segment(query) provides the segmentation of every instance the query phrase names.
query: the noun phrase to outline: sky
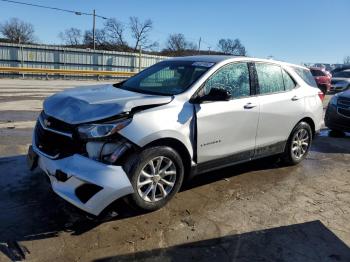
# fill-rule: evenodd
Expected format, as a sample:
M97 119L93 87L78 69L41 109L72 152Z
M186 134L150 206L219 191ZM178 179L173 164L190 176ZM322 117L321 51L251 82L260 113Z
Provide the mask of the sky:
M150 18L154 24L154 29L151 34L152 40L159 42L161 48L165 46L166 39L170 33L183 33L188 40L197 42L202 37L202 49L215 49L220 38L239 38L246 48L249 56L264 58L272 55L275 59L299 64L320 62L327 63L342 63L345 56L350 56L350 33L349 24L350 0L205 0L175 0L171 1L161 0L66 0L17 0L24 2L61 8L90 13L95 9L98 14L110 18L115 18L127 24L130 16L135 16L144 19ZM9 3L0 1L0 24L11 17L17 17L24 21L32 23L37 37L41 43L52 44L61 44L58 34L67 28L74 27L84 30L92 29L92 16L79 16L72 14ZM97 27L102 27L104 20L96 19ZM131 41L128 35L127 39Z

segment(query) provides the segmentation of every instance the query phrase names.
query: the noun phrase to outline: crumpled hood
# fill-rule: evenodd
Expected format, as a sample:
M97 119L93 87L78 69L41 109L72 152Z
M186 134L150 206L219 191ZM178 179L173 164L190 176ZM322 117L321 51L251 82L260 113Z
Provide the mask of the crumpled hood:
M172 98L171 96L163 96L143 94L129 91L117 88L110 84L106 85L86 86L63 91L47 98L44 102L44 110L46 114L60 120L70 124L78 124L95 121L115 116L123 112L127 112L136 107L151 105L159 105L171 102Z

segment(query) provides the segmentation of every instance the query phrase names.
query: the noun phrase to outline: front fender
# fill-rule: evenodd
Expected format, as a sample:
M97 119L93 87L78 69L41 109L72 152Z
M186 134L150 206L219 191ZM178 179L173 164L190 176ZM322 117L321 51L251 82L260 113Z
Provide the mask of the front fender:
M195 127L193 113L193 105L189 103L172 102L169 104L142 111L134 115L131 123L119 132L123 136L135 144L141 147L160 139L169 138L175 139L182 143L187 149L192 159L194 150L193 146L194 128Z

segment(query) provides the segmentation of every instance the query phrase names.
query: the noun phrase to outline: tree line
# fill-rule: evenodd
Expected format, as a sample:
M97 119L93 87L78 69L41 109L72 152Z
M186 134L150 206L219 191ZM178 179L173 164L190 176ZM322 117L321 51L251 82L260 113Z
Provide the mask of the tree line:
M108 50L130 52L136 52L141 48L143 52L169 56L177 56L197 54L217 54L240 55L247 55L246 49L239 39L235 39L227 38L219 40L216 47L212 50L199 50L200 48L196 43L187 39L183 33L173 33L169 34L163 48L160 50L160 44L156 41L152 41L150 34L154 27L154 22L150 19L141 20L137 17L130 17L128 23L123 23L114 18L107 19L104 23L102 28L95 29L95 39L96 49L103 50ZM12 18L0 24L0 33L2 36L1 41L13 43L32 44L38 43L35 33L34 26L17 18ZM82 30L78 28L71 27L58 34L63 46L82 48L93 48L93 34L92 30ZM127 41L127 36L132 41Z
M246 49L239 39L225 38L218 40L217 45L213 50L200 50L199 46L194 42L187 39L183 33L172 33L168 35L164 47L160 50L160 44L156 41L152 41L150 37L150 32L154 29L154 25L152 19L141 20L137 17L130 17L128 24L123 23L114 18L107 19L101 28L95 29L95 38L96 48L100 50L105 50L131 52L137 52L141 46L143 52L160 55L173 56L178 56L198 54L217 54L240 55L247 55ZM34 44L38 43L35 33L34 26L17 18L12 18L4 22L0 23L0 41L4 42L13 43ZM85 48L93 48L93 34L92 30L83 31L80 29L72 27L65 30L58 35L61 40L63 45L68 47ZM343 60L343 64L350 64L350 56L345 56ZM130 44L126 39L127 33L132 41Z

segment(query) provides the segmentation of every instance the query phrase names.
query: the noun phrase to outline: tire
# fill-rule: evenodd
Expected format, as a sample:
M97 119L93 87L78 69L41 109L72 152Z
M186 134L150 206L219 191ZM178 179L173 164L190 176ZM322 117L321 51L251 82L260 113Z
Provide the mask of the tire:
M143 151L130 157L125 164L124 168L129 177L131 183L134 189L134 193L130 195L126 198L128 204L137 209L143 211L153 211L161 208L167 204L179 190L182 184L184 176L184 168L182 160L178 153L172 148L164 146L145 148Z
M296 165L300 163L307 155L309 151L312 141L312 132L311 128L309 124L305 122L299 122L295 127L291 133L288 140L283 154L281 160L286 165Z

